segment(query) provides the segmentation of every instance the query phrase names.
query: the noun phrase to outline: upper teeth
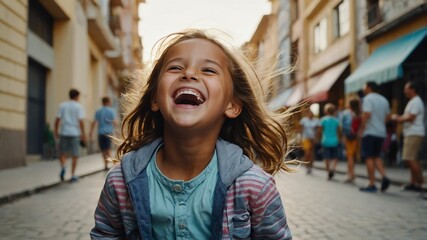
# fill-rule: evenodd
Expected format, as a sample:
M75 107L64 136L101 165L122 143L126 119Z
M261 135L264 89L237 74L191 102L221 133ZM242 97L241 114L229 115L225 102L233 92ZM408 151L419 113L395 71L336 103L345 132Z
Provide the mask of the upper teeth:
M179 89L175 95L175 99L176 99L180 96L184 94L188 94L193 95L196 97L198 102L200 103L204 102L204 100L201 94L197 91L193 89L180 89L180 91Z

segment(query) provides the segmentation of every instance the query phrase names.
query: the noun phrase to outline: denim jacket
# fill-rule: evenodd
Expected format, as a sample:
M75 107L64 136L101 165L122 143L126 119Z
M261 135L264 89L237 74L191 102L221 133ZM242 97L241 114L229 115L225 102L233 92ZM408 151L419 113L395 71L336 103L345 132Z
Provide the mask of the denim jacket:
M283 205L275 185L274 179L251 161L238 146L218 138L216 145L218 161L218 178L215 188L210 227L211 231L211 239L292 239L286 218ZM162 141L162 139L158 139L138 150L126 154L123 158L121 164L113 168L108 175L95 212L95 226L90 233L91 239L140 239L149 240L153 239L151 231L151 221L148 182L146 168L153 153Z

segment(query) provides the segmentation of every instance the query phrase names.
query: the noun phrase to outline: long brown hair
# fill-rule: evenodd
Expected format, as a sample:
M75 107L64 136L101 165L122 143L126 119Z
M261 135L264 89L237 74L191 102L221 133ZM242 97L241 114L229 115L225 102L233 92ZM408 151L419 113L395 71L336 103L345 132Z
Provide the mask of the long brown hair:
M243 150L244 154L257 163L268 173L273 174L280 170L291 171L284 160L287 149L287 136L284 125L288 114L284 111L276 113L268 111L260 89L261 82L248 60L239 52L233 52L218 40L208 35L206 31L196 30L188 30L172 34L159 41L160 47L160 55L154 63L152 70L147 79L145 86L141 87L141 77L138 76L133 86L123 97L124 101L123 105L128 107L126 111L122 126L122 141L117 150L117 158L120 159L126 153L137 149L163 136L164 126L162 114L151 111L151 103L157 88L159 76L164 62L165 56L172 47L178 43L191 39L205 39L219 46L227 56L228 62L228 70L231 75L233 83L233 94L242 104L242 110L239 116L233 119L226 119L221 129L219 137L240 146Z
M360 116L361 114L360 104L360 100L356 98L352 98L349 103L349 106L352 111L353 111L356 116Z

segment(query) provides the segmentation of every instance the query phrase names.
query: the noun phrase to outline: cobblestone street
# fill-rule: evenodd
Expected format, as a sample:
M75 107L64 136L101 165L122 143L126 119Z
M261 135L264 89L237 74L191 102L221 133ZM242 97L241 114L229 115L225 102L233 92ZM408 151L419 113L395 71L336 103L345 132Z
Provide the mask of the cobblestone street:
M297 173L276 176L278 186L285 204L290 226L294 236L294 240L317 239L410 239L427 240L427 202L420 199L419 194L403 192L393 185L387 193L372 194L359 192L357 187L366 184L365 180L358 179L355 185L343 184L344 175L338 175L334 181L328 182L324 171L315 170L313 175L307 177L302 169ZM88 233L93 225L93 214L100 191L104 181L105 173L99 173L81 179L77 184L63 183L58 186L11 203L0 206L0 231L2 235L1 239L89 239Z
M343 183L345 176L340 174L332 181L326 181L326 171L314 171L313 175L307 176L302 170L297 173L277 176L277 184L282 195L290 225L295 240L316 239L347 239L367 239L371 240L382 239L412 239L423 240L427 239L427 201L421 199L418 193L402 192L397 186L391 186L386 193L365 193L359 192L358 188L367 184L366 180L358 178L355 185Z
M67 240L90 239L89 232L94 223L93 216L94 212L104 180L106 172L102 172L80 179L78 183L72 184L67 182L55 187L29 197L18 200L9 204L2 205L0 208L0 225L1 239L38 239Z

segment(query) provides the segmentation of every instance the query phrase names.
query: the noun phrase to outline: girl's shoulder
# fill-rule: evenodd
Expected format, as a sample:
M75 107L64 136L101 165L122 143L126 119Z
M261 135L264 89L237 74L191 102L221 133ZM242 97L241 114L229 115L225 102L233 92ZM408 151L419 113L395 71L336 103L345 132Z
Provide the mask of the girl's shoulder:
M259 187L263 187L267 182L271 181L275 182L273 176L265 172L262 168L255 164L253 166L246 171L241 174L235 181L242 184L246 184L254 186L253 184L256 183L256 184L260 184Z
M111 168L107 174L106 178L106 182L107 184L115 186L116 185L120 185L125 184L124 176L122 170L122 164L120 163Z

